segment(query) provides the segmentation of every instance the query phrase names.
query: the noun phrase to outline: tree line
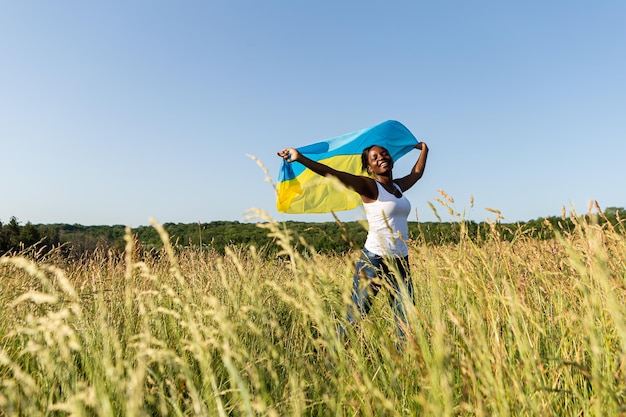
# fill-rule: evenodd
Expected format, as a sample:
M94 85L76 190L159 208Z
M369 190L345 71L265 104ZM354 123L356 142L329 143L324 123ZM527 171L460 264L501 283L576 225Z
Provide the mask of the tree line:
M0 221L0 255L28 250L41 251L57 248L67 257L79 257L99 249L123 252L125 245L126 227L121 225L105 226L87 226L76 224L33 224L29 222L23 224L14 216L5 224ZM488 239L495 231L500 239L511 240L522 235L538 239L549 239L555 237L555 230L567 233L576 226L571 218L557 216L537 219L522 223L476 222L471 221L457 222L409 222L409 238L422 243L436 245L457 243L464 236L477 241ZM253 223L241 223L237 221L215 221L208 223L167 223L163 224L174 246L191 246L207 248L223 254L226 247L245 247L254 246L265 253L274 254L279 250L273 238L269 236L267 230ZM362 246L367 233L363 223L357 221L349 222L327 222L317 223L288 221L281 226L306 242L306 246L296 238L293 243L303 251L311 247L322 253L343 253ZM130 231L138 246L145 250L159 250L163 243L156 229L150 226L140 226ZM620 216L625 210L620 207L608 207L595 221L612 224L623 232L624 226Z

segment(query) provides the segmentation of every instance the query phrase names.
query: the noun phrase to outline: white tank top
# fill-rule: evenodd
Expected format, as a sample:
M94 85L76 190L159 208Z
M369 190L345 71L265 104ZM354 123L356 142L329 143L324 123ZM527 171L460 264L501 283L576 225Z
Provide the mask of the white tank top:
M380 256L387 256L404 257L408 256L408 248L407 244L408 234L408 224L407 220L411 209L411 204L402 192L402 197L398 198L394 195L390 193L378 182L376 182L378 190L378 199L370 203L364 203L363 205L369 226L367 237L364 247L369 251ZM396 188L400 189L395 183L393 184Z

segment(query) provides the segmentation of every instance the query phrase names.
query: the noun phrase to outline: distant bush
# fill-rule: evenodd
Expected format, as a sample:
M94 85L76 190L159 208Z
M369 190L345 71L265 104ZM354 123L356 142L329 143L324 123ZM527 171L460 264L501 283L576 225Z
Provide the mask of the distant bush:
M120 253L125 245L124 239L125 227L121 225L105 226L90 226L61 224L34 225L28 221L24 226L13 216L6 225L0 222L0 254L27 248L40 249L60 247L63 255L76 258L99 249ZM501 239L511 241L523 236L541 240L554 238L556 229L571 233L575 227L574 219L567 217L547 217L524 222L514 223L460 221L456 222L409 222L409 239L431 245L458 244L462 237L478 242L483 241L496 229ZM278 250L272 237L256 223L241 223L237 221L217 221L206 223L165 223L163 227L171 237L174 247L199 247L212 250L223 255L226 247L256 247L261 253L272 254ZM302 222L288 221L283 224L295 237L296 250L305 251L315 248L318 253L345 253L362 246L367 232L362 222ZM144 250L160 249L163 243L152 226L141 226L131 230L137 244ZM599 224L611 224L619 233L624 231L623 218L624 208L609 207L600 215L590 216ZM308 248L302 245L300 241L307 241Z

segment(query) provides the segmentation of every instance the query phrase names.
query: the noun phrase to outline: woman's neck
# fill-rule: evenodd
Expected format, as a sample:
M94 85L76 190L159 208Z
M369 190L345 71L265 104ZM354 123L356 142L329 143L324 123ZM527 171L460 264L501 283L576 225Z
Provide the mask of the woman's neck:
M393 183L393 178L391 174L387 175L376 175L375 177L376 181L377 181L384 185L392 185Z

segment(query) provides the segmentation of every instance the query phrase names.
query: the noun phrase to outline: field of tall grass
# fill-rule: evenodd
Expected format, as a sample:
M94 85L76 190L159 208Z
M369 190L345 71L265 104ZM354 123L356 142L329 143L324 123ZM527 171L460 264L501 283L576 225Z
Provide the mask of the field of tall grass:
M22 253L0 258L0 416L51 416L413 416L598 416L626 414L626 243L623 225L598 224L591 215L577 219L575 229L548 241L533 240L521 233L510 242L500 239L495 221L489 238L477 242L465 237L458 244L443 246L421 244L418 238L410 246L410 275L415 287L415 307L409 311L407 338L399 341L393 315L383 293L378 295L372 312L348 330L346 341L336 335L349 303L353 264L359 253L338 256L302 255L293 249L299 237L276 221L261 223L283 248L280 256L270 257L251 248L227 250L225 257L205 249L172 247L164 230L155 224L165 243L163 251L144 253L128 231L126 253L98 252L79 261L67 261L54 253Z

